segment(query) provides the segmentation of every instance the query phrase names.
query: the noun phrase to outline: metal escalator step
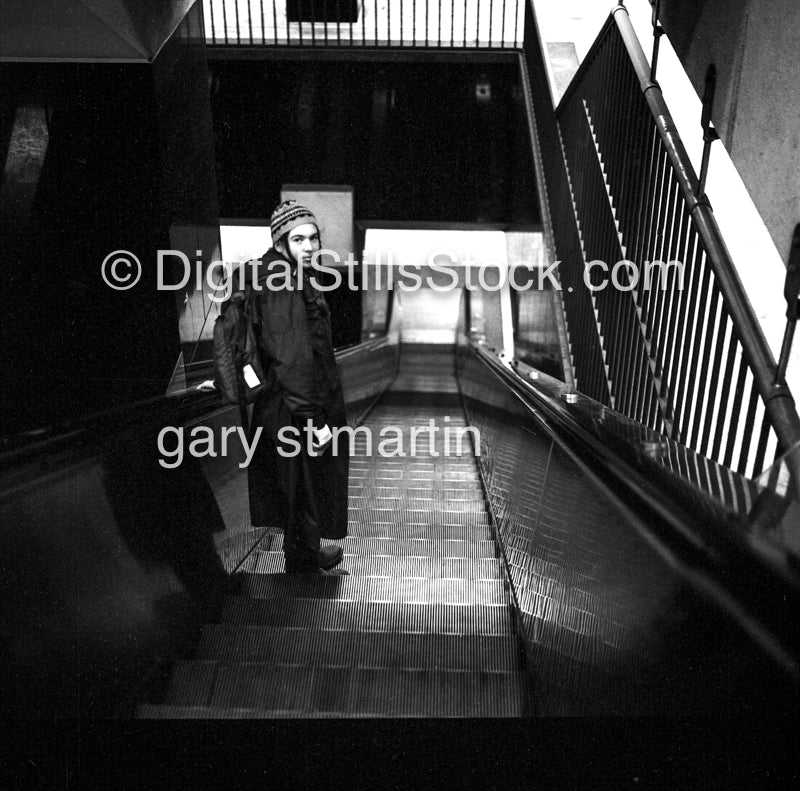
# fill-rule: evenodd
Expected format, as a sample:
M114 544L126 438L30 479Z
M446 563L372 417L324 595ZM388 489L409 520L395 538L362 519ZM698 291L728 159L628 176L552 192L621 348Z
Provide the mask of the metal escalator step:
M238 596L226 598L220 620L221 624L305 628L328 631L416 633L422 634L493 635L506 636L512 634L512 621L508 606L487 604L474 605L389 603L383 602L344 601L336 599L256 599Z
M213 687L194 690L199 698L193 703L178 704L168 699L167 706L197 707L202 706L214 710L260 709L264 716L315 716L460 717L525 716L525 688L522 674L501 672L317 667L319 668L254 663L218 664ZM186 699L192 690L181 690L180 698Z
M406 484L402 483L391 486L377 486L369 487L361 483L350 483L349 488L349 497L372 498L376 504L384 500L399 501L400 508L416 499L431 501L436 504L446 504L451 501L479 503L485 507L485 500L483 491L452 487L440 488L432 484L424 485L419 482L410 482Z
M349 504L354 508L368 507L383 510L429 510L440 509L449 511L486 513L486 504L483 498L450 497L446 498L438 497L432 492L424 496L406 493L402 496L376 496L365 487L360 493L349 493Z
M473 470L460 470L454 469L431 471L388 468L381 468L371 464L368 469L360 469L353 464L351 459L349 478L350 484L358 486L417 486L426 482L435 481L450 488L464 488L472 490L479 490L481 485L480 479L474 468L474 463L470 462Z
M500 717L525 716L526 690L522 675L514 673L458 672L441 672L422 670L398 670L389 674L382 670L365 669L353 671L353 699L348 713L354 716L367 716L378 714L388 717Z
M448 510L444 508L436 509L430 507L417 509L378 508L369 503L358 505L354 502L348 506L348 521L354 528L359 525L377 522L391 524L393 529L397 529L410 522L416 523L428 520L433 520L435 524L450 524L477 527L488 527L490 523L489 514L485 511L460 511Z
M255 598L290 598L337 599L342 601L365 602L379 602L431 604L435 603L456 604L507 604L509 600L504 581L500 579L433 579L416 577L352 576L329 577L318 575L280 574L245 574L240 595Z
M358 538L392 538L400 540L429 539L435 535L436 539L455 540L491 540L491 533L489 525L481 526L448 525L442 524L434 526L429 515L427 519L395 526L387 522L366 522L350 523L349 528L351 537Z
M202 660L200 661L179 661L174 665L168 688L165 697L165 702L171 705L209 705L219 663L212 660Z
M438 494L463 498L467 497L483 501L483 493L478 482L466 480L435 481L430 475L420 480L407 480L395 477L384 479L374 476L370 478L366 475L366 471L358 471L359 475L355 478L351 476L349 483L349 492L358 495L371 495L378 490L384 490L388 497L390 492L399 493L410 492L424 488L435 487L434 491Z
M369 556L345 554L341 564L352 576L376 576L481 579L497 579L501 577L499 561L493 558L454 558L371 555ZM284 571L284 560L282 551L252 553L241 567L243 571L260 574L276 574Z
M335 543L341 546L346 554L363 556L378 555L448 558L495 558L495 546L493 541L487 539L465 540L442 539L438 537L436 529L432 529L430 536L422 539L374 538L367 538L359 536L349 536ZM270 549L277 551L283 547L283 535L275 535Z
M369 668L402 667L408 669L514 671L519 669L519 657L515 638L502 636L417 634L413 633L353 633L315 630L302 628L281 628L214 624L205 626L196 655L196 660L245 661L281 664L341 666Z
M418 473L425 476L419 480L430 481L434 476L445 472L479 481L475 458L471 454L467 456L449 456L441 455L434 457L429 456L421 457L413 456L393 457L367 454L351 457L349 466L351 471L357 471L363 473L371 473L378 477L392 473L399 473L404 476L417 478Z
M195 719L200 720L215 719L263 719L271 715L261 711L243 708L235 709L214 708L207 706L148 704L140 704L137 710L136 719Z

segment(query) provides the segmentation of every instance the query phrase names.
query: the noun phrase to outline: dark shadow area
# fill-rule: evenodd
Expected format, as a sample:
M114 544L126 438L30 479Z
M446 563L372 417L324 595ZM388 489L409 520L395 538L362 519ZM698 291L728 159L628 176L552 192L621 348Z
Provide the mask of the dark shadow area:
M451 222L539 222L534 176L517 67L509 64L453 63L250 62L214 60L208 64L212 77L211 99L215 133L221 216L248 218L267 218L285 183L353 184L357 219Z
M143 66L100 64L1 64L0 69L0 115L7 166L2 186L1 244L5 277L0 297L3 315L2 365L6 374L2 394L0 435L7 435L163 393L178 352L174 294L156 290L155 249L169 246L161 196L161 164L156 125L156 106L150 69ZM131 291L114 291L103 282L100 269L106 255L121 248L135 253L143 267L142 281Z
M182 464L170 469L161 466L157 449L160 426L154 426L145 431L132 431L119 437L106 458L106 491L117 526L129 552L143 569L152 569L165 564L172 568L183 587L204 608L213 609L228 578L215 548L213 534L226 529L221 513L198 460L190 454L188 431L184 432Z
M227 575L215 546L214 535L227 528L199 461L189 453L189 437L185 434L182 464L167 470L159 464L158 434L166 421L181 426L180 415L166 411L158 421L94 431L79 444L79 453L58 454L55 450L4 472L3 527L3 672L0 676L4 721L23 719L132 716L136 703L157 695L168 661L187 654L198 638L200 625L216 620L224 594L235 592L237 578ZM176 443L164 442L172 452Z

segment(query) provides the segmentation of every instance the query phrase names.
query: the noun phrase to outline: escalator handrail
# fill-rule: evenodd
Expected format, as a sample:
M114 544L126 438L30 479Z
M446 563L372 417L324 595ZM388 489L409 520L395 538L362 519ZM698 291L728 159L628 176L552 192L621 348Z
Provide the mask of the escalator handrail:
M628 513L650 544L688 577L689 581L737 615L740 623L796 681L800 683L800 649L794 623L788 623L784 614L800 604L800 575L796 559L752 542L740 517L654 460L620 436L614 444L587 427L606 407L582 395L569 406L561 398L570 391L564 383L540 373L536 386L526 381L495 354L471 342L468 348L519 398L546 434L572 458L584 474L599 485L623 512ZM749 599L735 583L747 579Z
M172 425L178 425L210 415L218 410L237 408L224 402L220 394L214 390L202 391L194 386L171 394L157 396L89 414L45 428L30 431L3 439L0 451L0 470L8 469L37 457L44 457L80 446L97 444L112 434L137 425L159 421ZM337 363L378 350L389 343L388 339L384 336L355 345L336 352Z

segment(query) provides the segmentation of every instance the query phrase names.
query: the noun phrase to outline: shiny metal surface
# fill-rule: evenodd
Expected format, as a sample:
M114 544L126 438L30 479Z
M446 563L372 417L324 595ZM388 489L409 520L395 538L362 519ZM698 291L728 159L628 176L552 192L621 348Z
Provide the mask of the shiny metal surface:
M736 622L716 608L687 567L675 562L625 508L621 508L543 427L551 418L535 415L472 351L464 350L459 378L469 421L480 429L485 452L479 461L524 626L529 667L537 679L533 690L536 713L547 716L668 715L737 715L774 706L792 705L793 693L781 702L787 684Z
M10 636L3 678L5 711L25 717L125 715L159 658L183 652L201 618L206 621L194 661L180 661L170 682L151 688L139 717L232 717L614 715L738 716L768 708L784 713L796 704L796 692L759 646L703 586L702 565L727 549L712 528L699 533L694 566L676 564L637 518L544 428L558 419L581 425L612 452L653 438L598 405L556 403L559 415L535 414L476 352L463 350L457 371L452 348L403 348L403 362L393 387L366 420L374 430L397 424L405 436L431 419L463 426L462 395L471 424L480 430L480 464L439 435L431 448L407 458L368 458L361 443L351 463L351 530L343 545L351 577L295 579L281 573L280 535L236 523L237 478L218 467L197 465L173 481L142 461L152 449L154 427L125 435L103 453L83 457L75 450L7 470L1 503L5 552L17 561L11 577L4 578L4 615ZM218 548L230 546L225 565L240 564L245 573L242 594L224 598L218 619L212 612L220 591L202 589L221 570ZM758 599L760 578L732 565L728 570L744 596ZM654 470L693 462L670 450L641 469ZM532 387L566 387L543 374ZM238 539L227 544L218 538L239 525ZM375 371L390 370L396 349L388 357ZM262 534L255 552L247 543Z

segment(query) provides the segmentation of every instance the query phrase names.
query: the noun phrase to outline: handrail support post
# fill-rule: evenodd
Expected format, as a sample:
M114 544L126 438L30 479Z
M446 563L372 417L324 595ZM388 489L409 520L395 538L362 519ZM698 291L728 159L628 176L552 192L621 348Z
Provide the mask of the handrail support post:
M651 61L650 81L656 83L656 76L658 60L660 39L665 32L663 27L658 24L658 20L660 8L660 0L651 0L652 9L651 22L653 30L653 47Z
M716 69L712 63L708 68L706 73L701 115L701 126L703 130L703 137L704 145L701 166L698 181L698 194L702 196L705 192L705 187L710 157L711 144L720 138L712 123L712 115L716 84Z
M800 310L800 223L797 223L794 230L787 266L787 270L784 289L784 294L787 304L786 316L787 320L782 346L776 371L775 386L783 386L797 321Z

